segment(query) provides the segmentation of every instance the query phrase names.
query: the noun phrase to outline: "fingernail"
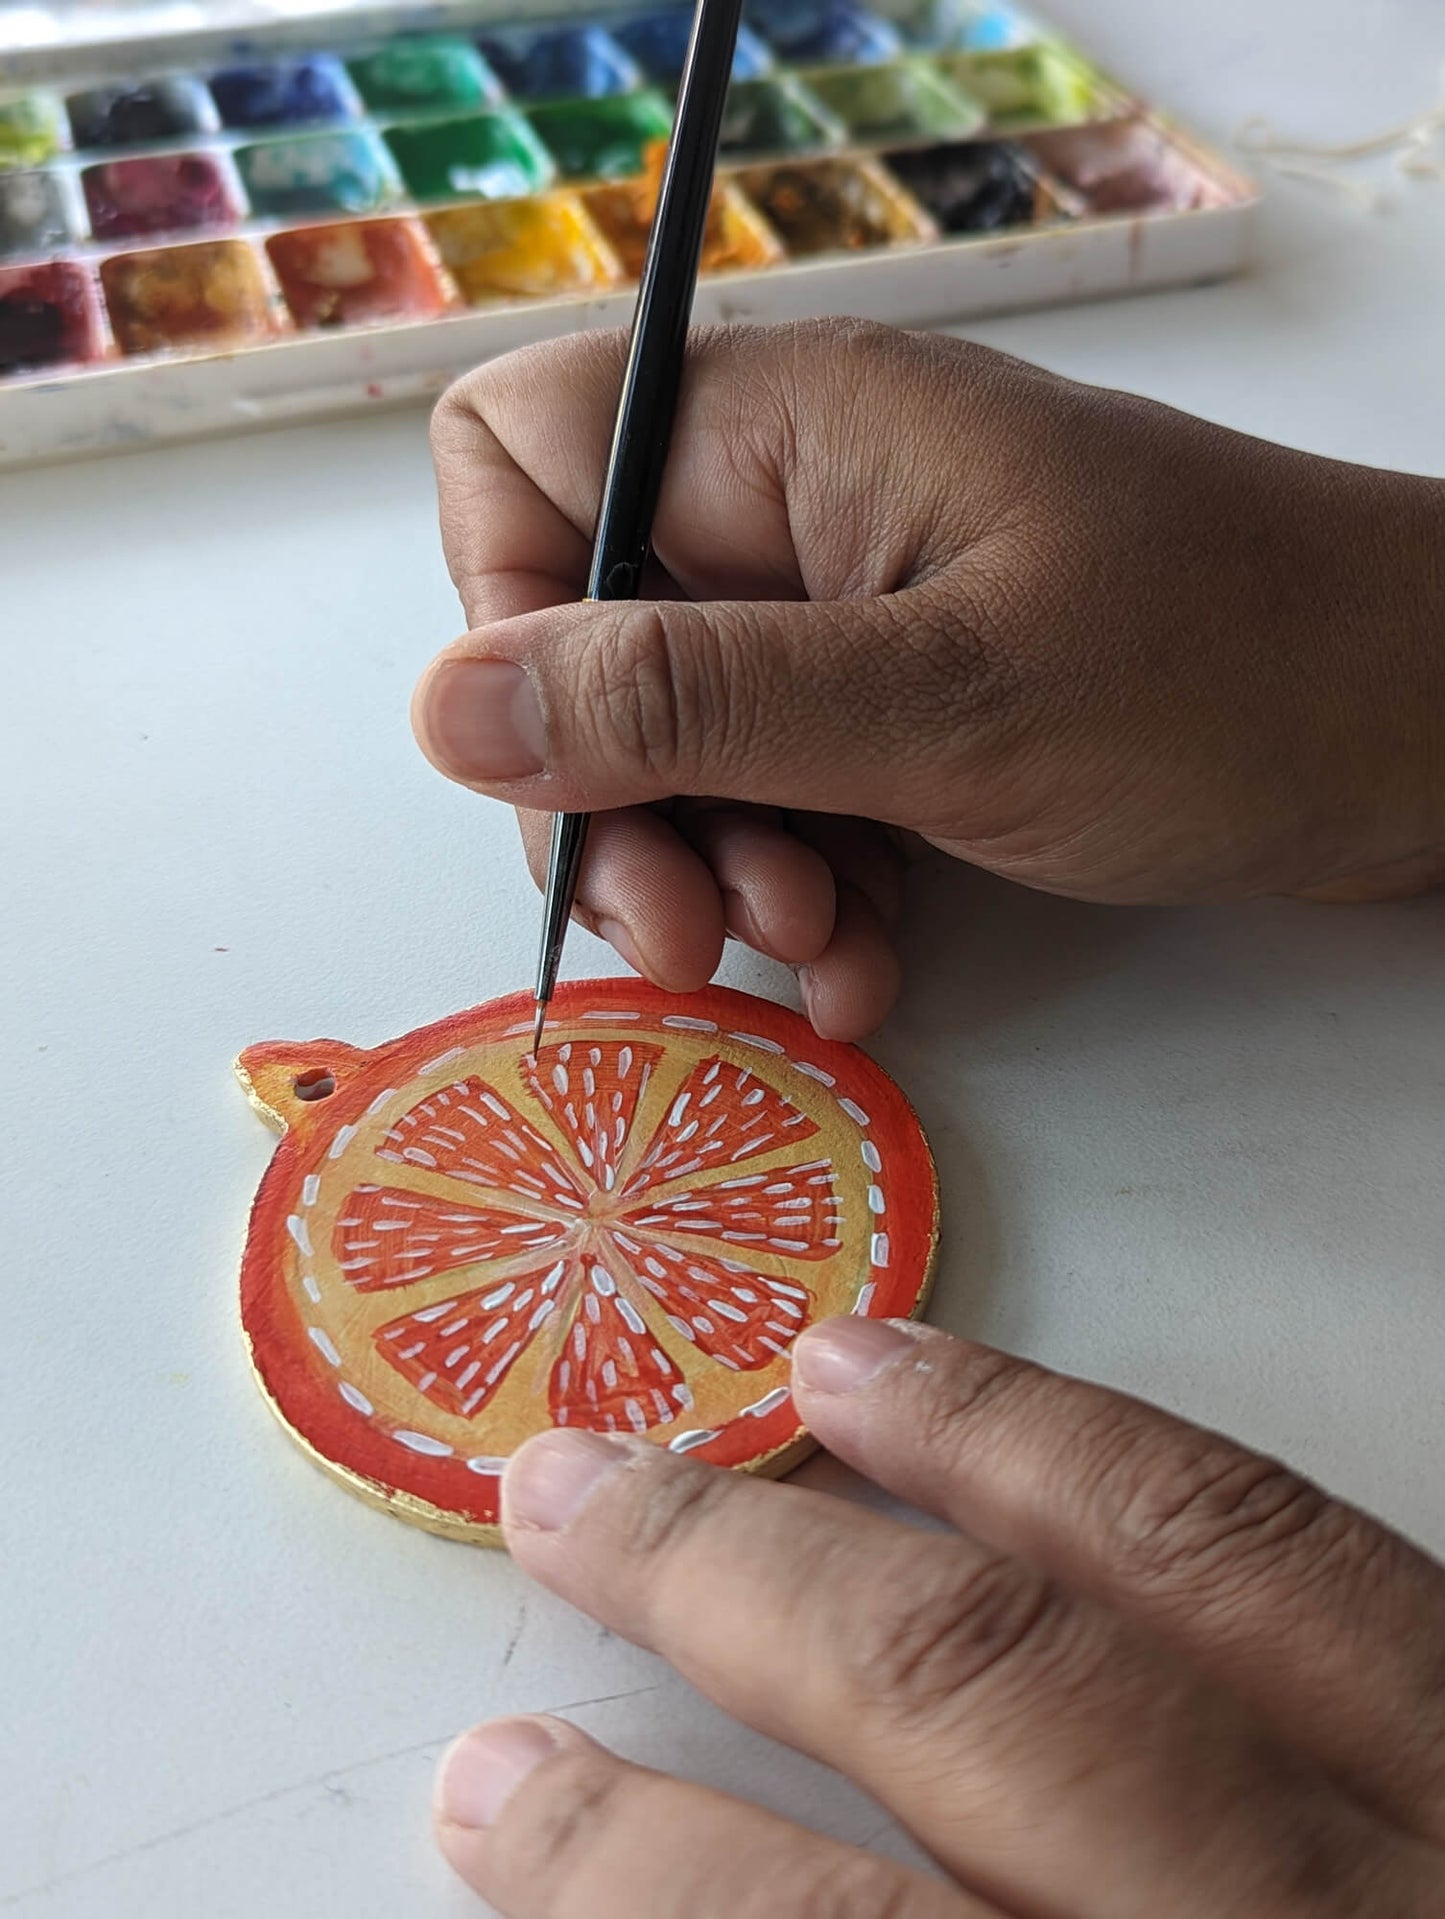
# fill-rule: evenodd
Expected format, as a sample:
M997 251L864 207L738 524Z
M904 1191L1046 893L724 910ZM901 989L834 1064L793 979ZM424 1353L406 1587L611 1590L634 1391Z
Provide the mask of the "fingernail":
M465 779L492 781L527 777L542 771L546 760L546 733L540 705L528 675L517 663L500 659L464 659L448 661L436 670L426 690L423 720L427 741L450 773Z
M597 935L613 947L626 964L639 974L645 976L646 970L640 958L637 948L627 927L616 919L604 918L596 922Z
M725 927L730 934L756 950L766 953L768 949L763 941L750 907L745 898L737 890L729 889L722 893Z
M503 1478L503 1500L505 1521L545 1532L560 1532L576 1519L602 1480L626 1464L627 1449L593 1433L555 1430L532 1439L513 1456Z
M816 1019L814 1013L814 1004L816 989L811 967L804 965L797 968L796 976L805 1013L811 1023L816 1026Z
M828 1320L802 1333L792 1349L793 1379L811 1391L836 1395L854 1392L865 1386L910 1350L917 1351L917 1338L890 1322L853 1317Z
M436 1812L441 1822L475 1830L485 1830L494 1824L516 1787L541 1763L560 1749L551 1731L538 1720L512 1718L476 1728L456 1741L441 1761L436 1784Z

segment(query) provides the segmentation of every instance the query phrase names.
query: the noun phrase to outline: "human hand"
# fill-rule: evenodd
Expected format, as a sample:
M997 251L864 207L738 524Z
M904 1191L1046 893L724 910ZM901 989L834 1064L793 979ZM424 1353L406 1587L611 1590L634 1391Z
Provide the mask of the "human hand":
M793 1389L802 1418L837 1456L958 1531L928 1533L812 1490L745 1479L637 1440L560 1430L535 1437L511 1460L503 1486L506 1541L522 1568L614 1630L664 1656L701 1691L751 1725L844 1771L908 1827L949 1876L939 1883L716 1792L623 1763L571 1726L546 1718L500 1721L457 1742L439 1776L438 1838L453 1867L507 1919L1157 1919L1441 1919L1445 1900L1445 1571L1372 1521L1261 1458L1150 1407L924 1328L846 1318L809 1330L794 1347Z
M419 740L443 772L518 806L533 874L544 869L548 810L595 810L578 916L664 988L692 990L713 974L726 931L797 968L813 1024L829 1037L860 1037L884 1015L899 983L889 930L899 906L899 828L962 858L1037 887L1102 901L1214 900L1269 891L1374 896L1445 877L1445 650L1440 644L1445 484L1330 462L1256 441L1127 395L1081 386L965 343L851 322L697 334L655 527L651 603L580 605L625 350L620 335L573 335L482 366L442 400L433 429L445 546L472 632L430 667L415 704Z

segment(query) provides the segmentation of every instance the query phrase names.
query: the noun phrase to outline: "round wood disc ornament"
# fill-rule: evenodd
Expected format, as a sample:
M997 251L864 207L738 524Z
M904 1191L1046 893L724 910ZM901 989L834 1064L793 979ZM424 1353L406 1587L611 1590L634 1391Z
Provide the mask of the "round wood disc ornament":
M249 1098L284 1135L255 1199L241 1273L242 1319L258 1381L285 1428L317 1462L357 1494L430 1531L496 1544L501 1471L521 1441L552 1424L639 1435L721 1465L779 1474L811 1449L788 1392L788 1347L804 1326L829 1315L909 1316L923 1306L936 1242L937 1194L932 1161L917 1118L892 1081L858 1049L821 1040L799 1016L772 1003L717 987L681 1000L631 978L564 984L552 1003L542 1052L531 1059L532 1000L523 994L467 1011L367 1052L331 1041L253 1045L236 1063Z

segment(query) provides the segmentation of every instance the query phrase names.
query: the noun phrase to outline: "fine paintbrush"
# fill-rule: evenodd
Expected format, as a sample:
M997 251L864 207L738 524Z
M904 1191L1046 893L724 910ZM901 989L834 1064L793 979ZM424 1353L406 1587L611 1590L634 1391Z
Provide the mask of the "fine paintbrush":
M692 301L711 194L721 119L732 67L742 0L698 0L680 85L675 119L638 294L611 450L595 534L587 599L630 600L638 596L676 408ZM589 820L587 814L560 814L554 817L549 855L537 982L533 1054L539 1048L577 887Z

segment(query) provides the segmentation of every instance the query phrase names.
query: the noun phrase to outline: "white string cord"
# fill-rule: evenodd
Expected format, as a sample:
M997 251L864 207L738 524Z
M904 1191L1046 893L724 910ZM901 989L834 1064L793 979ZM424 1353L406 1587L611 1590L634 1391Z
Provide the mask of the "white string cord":
M1440 91L1436 104L1398 125L1363 138L1344 142L1309 142L1284 135L1264 116L1250 117L1236 131L1235 144L1240 150L1264 161L1275 173L1319 183L1366 210L1378 210L1388 199L1378 186L1348 171L1360 162L1391 157L1395 174L1411 180L1445 181L1445 154L1439 146L1445 134L1445 75L1442 71Z

